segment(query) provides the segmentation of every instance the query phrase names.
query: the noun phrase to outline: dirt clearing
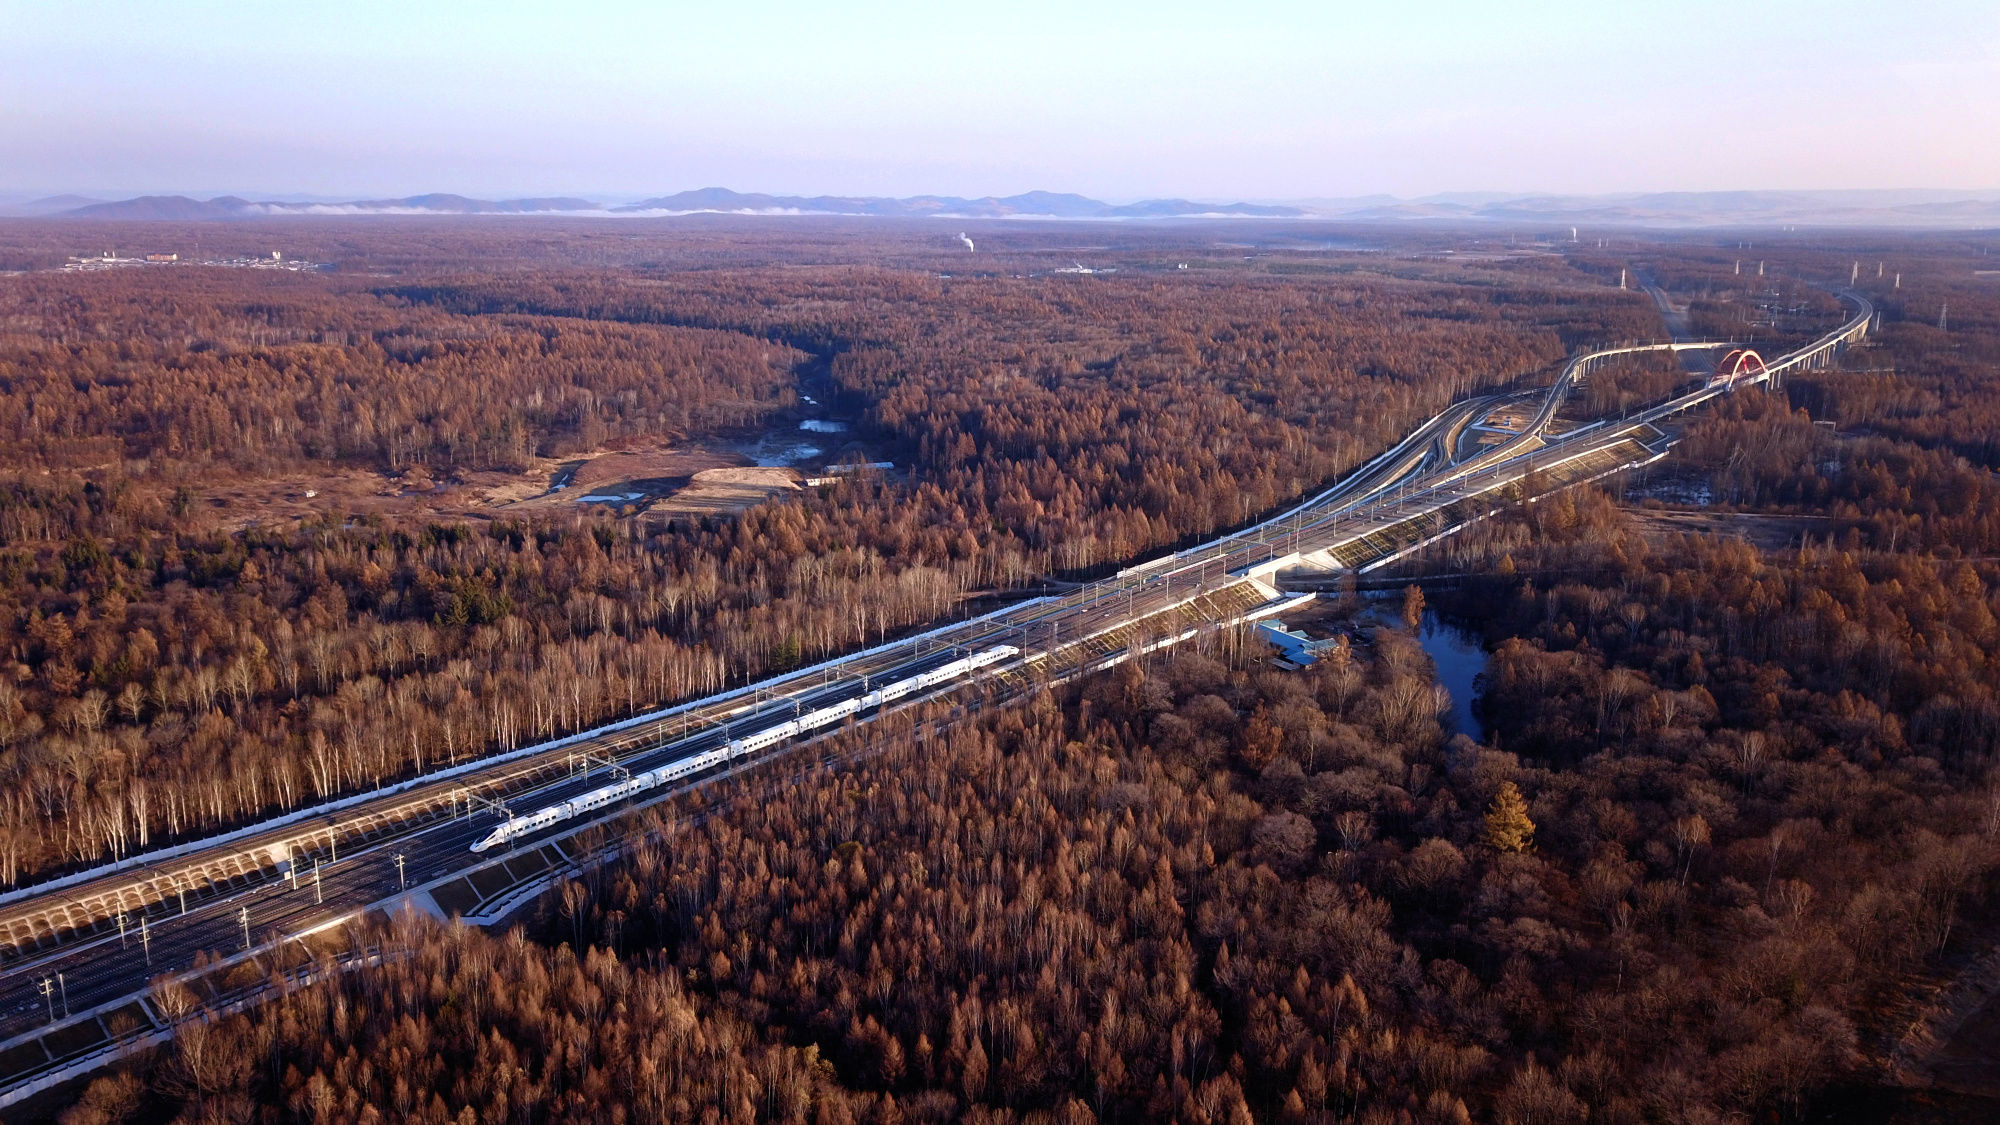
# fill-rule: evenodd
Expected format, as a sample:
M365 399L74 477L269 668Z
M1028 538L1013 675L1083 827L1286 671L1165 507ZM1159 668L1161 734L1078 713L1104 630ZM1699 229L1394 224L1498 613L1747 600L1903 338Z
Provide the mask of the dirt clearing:
M799 490L799 474L792 469L747 466L709 469L696 473L690 483L655 505L652 510L667 515L708 515L740 511L778 495Z
M1798 546L1806 538L1822 538L1833 529L1828 517L1801 515L1662 510L1628 507L1622 509L1642 534L1656 540L1679 534L1705 534L1737 538L1763 550L1778 550Z

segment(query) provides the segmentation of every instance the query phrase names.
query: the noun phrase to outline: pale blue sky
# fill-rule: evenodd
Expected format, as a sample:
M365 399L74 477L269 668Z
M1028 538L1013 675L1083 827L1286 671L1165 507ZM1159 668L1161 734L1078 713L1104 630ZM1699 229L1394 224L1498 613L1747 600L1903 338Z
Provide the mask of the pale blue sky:
M534 193L645 194L709 185L778 192L1004 194L1039 187L1108 197L1287 198L1460 190L1608 191L1735 188L2000 187L2000 4L1993 0L1623 3L1142 3L655 3L205 3L0 0L0 191L224 190L359 197L442 190L493 197Z

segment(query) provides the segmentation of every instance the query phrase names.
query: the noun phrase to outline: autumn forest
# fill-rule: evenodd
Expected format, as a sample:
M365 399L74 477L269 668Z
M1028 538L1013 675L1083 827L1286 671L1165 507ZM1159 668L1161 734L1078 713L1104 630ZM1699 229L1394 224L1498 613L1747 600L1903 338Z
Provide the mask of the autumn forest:
M0 226L0 655L0 889L10 889L727 688L1239 528L1359 466L1459 398L1544 383L1580 347L1666 337L1661 308L1625 271L1660 287L1693 331L1779 352L1839 321L1829 284L1857 275L1883 315L1879 333L1840 363L1706 407L1661 464L1508 510L1402 564L1387 592L1330 588L1320 601L1337 645L1299 671L1244 636L1210 637L932 730L911 717L844 734L844 765L744 777L654 809L627 858L553 890L499 934L405 916L371 936L398 955L197 1030L39 1105L55 1121L1521 1122L1921 1121L2000 1110L2000 1073L1944 1075L1993 993L1973 987L2000 931L2000 298L1983 237L1802 235L1768 246L1769 277L1744 276L1729 238L1651 235L1577 246L1475 231L1207 227L996 225L973 252L918 222L379 220L144 226L146 240L278 245L321 270L56 269L104 230L51 220ZM742 465L822 415L820 483L716 512L565 498L559 485L610 451ZM1479 731L1458 731L1419 634L1428 619L1479 639ZM1687 373L1638 364L1586 388L1579 408L1614 414L1667 396Z

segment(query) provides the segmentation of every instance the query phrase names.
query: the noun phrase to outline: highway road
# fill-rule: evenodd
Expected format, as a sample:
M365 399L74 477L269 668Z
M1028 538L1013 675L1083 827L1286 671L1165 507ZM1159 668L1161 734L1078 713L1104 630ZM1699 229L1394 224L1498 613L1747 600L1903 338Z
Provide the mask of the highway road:
M1020 651L971 677L988 690L1021 691L1130 652L1139 643L1253 615L1277 603L1271 578L1288 566L1367 569L1489 514L1538 480L1544 492L1661 455L1671 439L1660 425L1732 388L1704 385L1632 417L1548 434L1572 387L1596 365L1632 350L1726 346L1681 344L1600 350L1573 358L1546 391L1483 396L1449 406L1392 448L1323 492L1254 527L1128 569L1058 597L1042 598L701 701L671 708L218 837L0 896L0 1107L32 1078L60 1070L60 1051L31 1052L48 1024L141 996L154 976L186 969L199 956L265 948L418 890L438 905L451 900L437 888L470 883L462 875L503 857L470 850L505 817L544 808L604 784L616 770L639 772L682 759L998 645ZM1772 364L1775 370L1823 361L1865 332L1874 310L1858 295L1845 294L1857 312L1842 328ZM1487 450L1465 449L1471 427L1540 398L1536 411L1516 435ZM509 854L550 856L547 845L597 821L579 821L531 835ZM636 797L643 807L685 786Z

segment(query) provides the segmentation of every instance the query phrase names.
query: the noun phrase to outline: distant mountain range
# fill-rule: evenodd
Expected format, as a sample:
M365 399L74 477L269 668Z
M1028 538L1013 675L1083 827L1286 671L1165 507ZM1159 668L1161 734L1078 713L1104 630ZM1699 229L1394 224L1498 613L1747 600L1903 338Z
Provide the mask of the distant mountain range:
M21 217L37 217L55 215L103 202L99 199L73 194L66 194L25 201L9 200L0 203L0 214Z
M1120 219L1207 217L1305 217L1309 213L1298 207L1238 203L1210 204L1178 199L1149 200L1118 206L1074 194L1034 192L1002 198L967 199L945 196L887 197L781 196L708 188L626 203L610 204L577 198L535 198L492 201L447 194L342 202L252 201L230 195L203 200L179 195L155 195L102 203L73 196L33 201L14 208L17 214L80 219L202 221L308 216L379 215L584 214L636 216L713 213L739 215L819 215L881 217Z
M205 221L314 216L581 215L646 217L709 214L757 216L812 215L896 218L1118 220L1218 218L1296 219L1388 223L1494 223L1518 225L1620 227L1770 227L1783 225L1924 228L2000 227L2000 191L1888 190L1682 192L1573 195L1482 192L1448 193L1410 199L1381 195L1284 203L1213 203L1174 198L1115 205L1077 194L1037 191L1003 197L968 198L934 195L905 197L776 195L706 188L625 203L566 197L487 200L447 194L339 202L284 200L253 201L229 195L203 200L181 195L151 195L111 202L72 195L0 204L0 215L139 221Z
M1116 219L1201 217L1205 216L1298 218L1309 214L1299 207L1242 203L1212 204L1179 199L1157 199L1117 206L1076 194L1035 191L1007 197L967 198L927 195L903 198L818 196L810 197L741 193L721 188L707 188L654 198L612 208L615 213L647 213L670 214L710 213L755 215L806 214L883 217Z
M1613 227L1733 227L1814 226L1944 228L2000 226L2000 191L1911 190L1739 191L1636 193L1601 195L1504 195L1489 193L1447 194L1406 201L1387 197L1309 201L1303 205L1316 214L1354 222L1461 221Z
M334 203L273 201L255 202L230 195L203 200L178 195L144 196L112 202L91 202L65 210L40 210L58 217L89 219L200 221L249 219L286 216L503 214L591 212L603 209L589 199L545 198L490 201L449 194L428 194L397 199L367 200Z

